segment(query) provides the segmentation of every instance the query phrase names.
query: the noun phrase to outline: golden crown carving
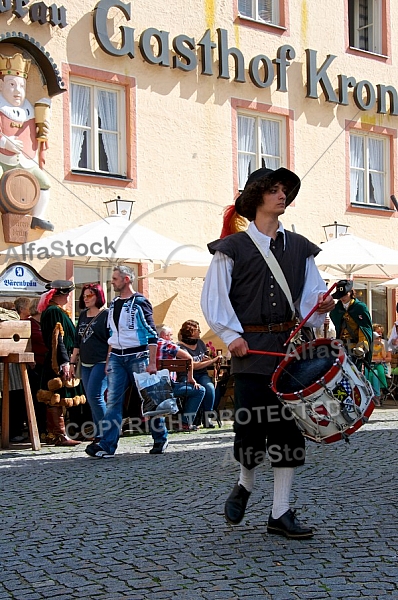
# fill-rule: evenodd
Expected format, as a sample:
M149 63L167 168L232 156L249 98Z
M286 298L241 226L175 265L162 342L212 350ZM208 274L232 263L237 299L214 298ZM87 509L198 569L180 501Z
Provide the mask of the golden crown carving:
M22 54L17 53L12 56L5 56L0 54L0 76L12 75L27 78L31 63L31 59L25 59Z

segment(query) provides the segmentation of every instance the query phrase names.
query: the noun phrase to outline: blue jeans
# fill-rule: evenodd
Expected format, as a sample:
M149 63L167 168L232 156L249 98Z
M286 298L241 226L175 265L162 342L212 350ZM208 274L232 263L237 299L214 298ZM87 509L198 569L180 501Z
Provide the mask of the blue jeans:
M140 373L145 372L148 364L148 359L136 359L126 355L126 356L111 354L109 358L107 373L108 383L108 389L107 408L106 413L99 426L101 438L100 445L103 450L110 454L114 454L117 447L120 434L123 415L123 407L125 394L130 384L136 385L133 373ZM150 420L149 427L155 443L165 441L168 435L164 417L157 417Z
M90 367L81 365L81 376L87 400L90 407L95 427L95 431L94 435L97 436L99 423L103 418L106 412L106 404L103 396L107 386L107 377L105 371L105 363L98 363Z
M203 401L203 408L205 412L212 411L214 406L215 396L215 390L214 385L210 377L206 374L196 375L194 371L194 377L197 382L198 383L205 388L205 395Z
M186 424L192 425L193 421L205 395L206 389L202 386L195 388L191 383L177 382L173 384L173 395L186 399L184 403L184 410L182 416L182 422Z

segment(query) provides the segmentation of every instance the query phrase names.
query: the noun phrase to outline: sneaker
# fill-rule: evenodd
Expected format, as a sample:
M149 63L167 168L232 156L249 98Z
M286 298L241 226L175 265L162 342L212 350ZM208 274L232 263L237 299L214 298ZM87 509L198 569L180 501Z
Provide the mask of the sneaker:
M197 431L198 429L199 428L195 425L190 425L187 423L182 423L182 429L179 431L188 432L193 431Z
M151 454L164 454L168 446L168 441L166 440L162 442L155 442L152 448L149 452Z
M111 458L115 455L111 454L110 454L103 450L101 446L99 444L95 443L91 443L85 448L85 452L91 457L98 458L102 458L106 459Z

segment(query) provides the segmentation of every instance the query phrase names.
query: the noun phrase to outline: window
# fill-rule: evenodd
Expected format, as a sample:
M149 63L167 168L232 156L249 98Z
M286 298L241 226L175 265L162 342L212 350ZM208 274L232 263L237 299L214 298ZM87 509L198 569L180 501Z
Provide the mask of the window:
M349 38L350 46L362 50L378 54L382 54L382 29L381 0L349 0Z
M381 206L386 206L386 198L388 198L386 165L390 164L389 163L387 138L368 134L354 134L350 133L350 198L351 204L357 203Z
M75 298L75 310L76 322L81 311L79 307L79 299L84 285L88 283L95 283L100 284L104 292L106 304L109 304L110 300L114 295L113 289L111 285L112 272L112 268L108 267L95 267L77 266L75 263L74 268Z
M238 10L240 16L249 18L258 21L278 25L280 24L279 5L279 0L238 0Z
M95 85L86 82L74 81L71 85L71 163L72 171L96 173L96 174L126 177L126 146L125 135L126 125L123 117L125 104L124 90L115 86Z
M275 118L273 119L267 118L255 117L242 114L238 116L237 130L238 144L238 182L239 190L243 189L249 175L258 168L267 167L274 170L279 168L283 164L282 150L282 141L284 134L284 120Z
M368 280L357 280L356 278L354 287L358 299L366 304L372 317L372 322L382 325L386 333L388 327L387 291L385 286L381 285L381 282L379 282Z

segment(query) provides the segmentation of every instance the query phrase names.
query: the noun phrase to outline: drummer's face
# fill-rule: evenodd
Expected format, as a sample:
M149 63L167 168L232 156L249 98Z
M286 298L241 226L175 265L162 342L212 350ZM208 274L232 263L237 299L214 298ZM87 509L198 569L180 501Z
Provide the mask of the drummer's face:
M275 183L270 189L263 194L263 203L257 209L264 214L274 215L279 216L285 212L286 202L286 186L281 183Z
M350 300L351 296L350 292L348 293L344 296L340 298L341 302L344 304L348 302Z

